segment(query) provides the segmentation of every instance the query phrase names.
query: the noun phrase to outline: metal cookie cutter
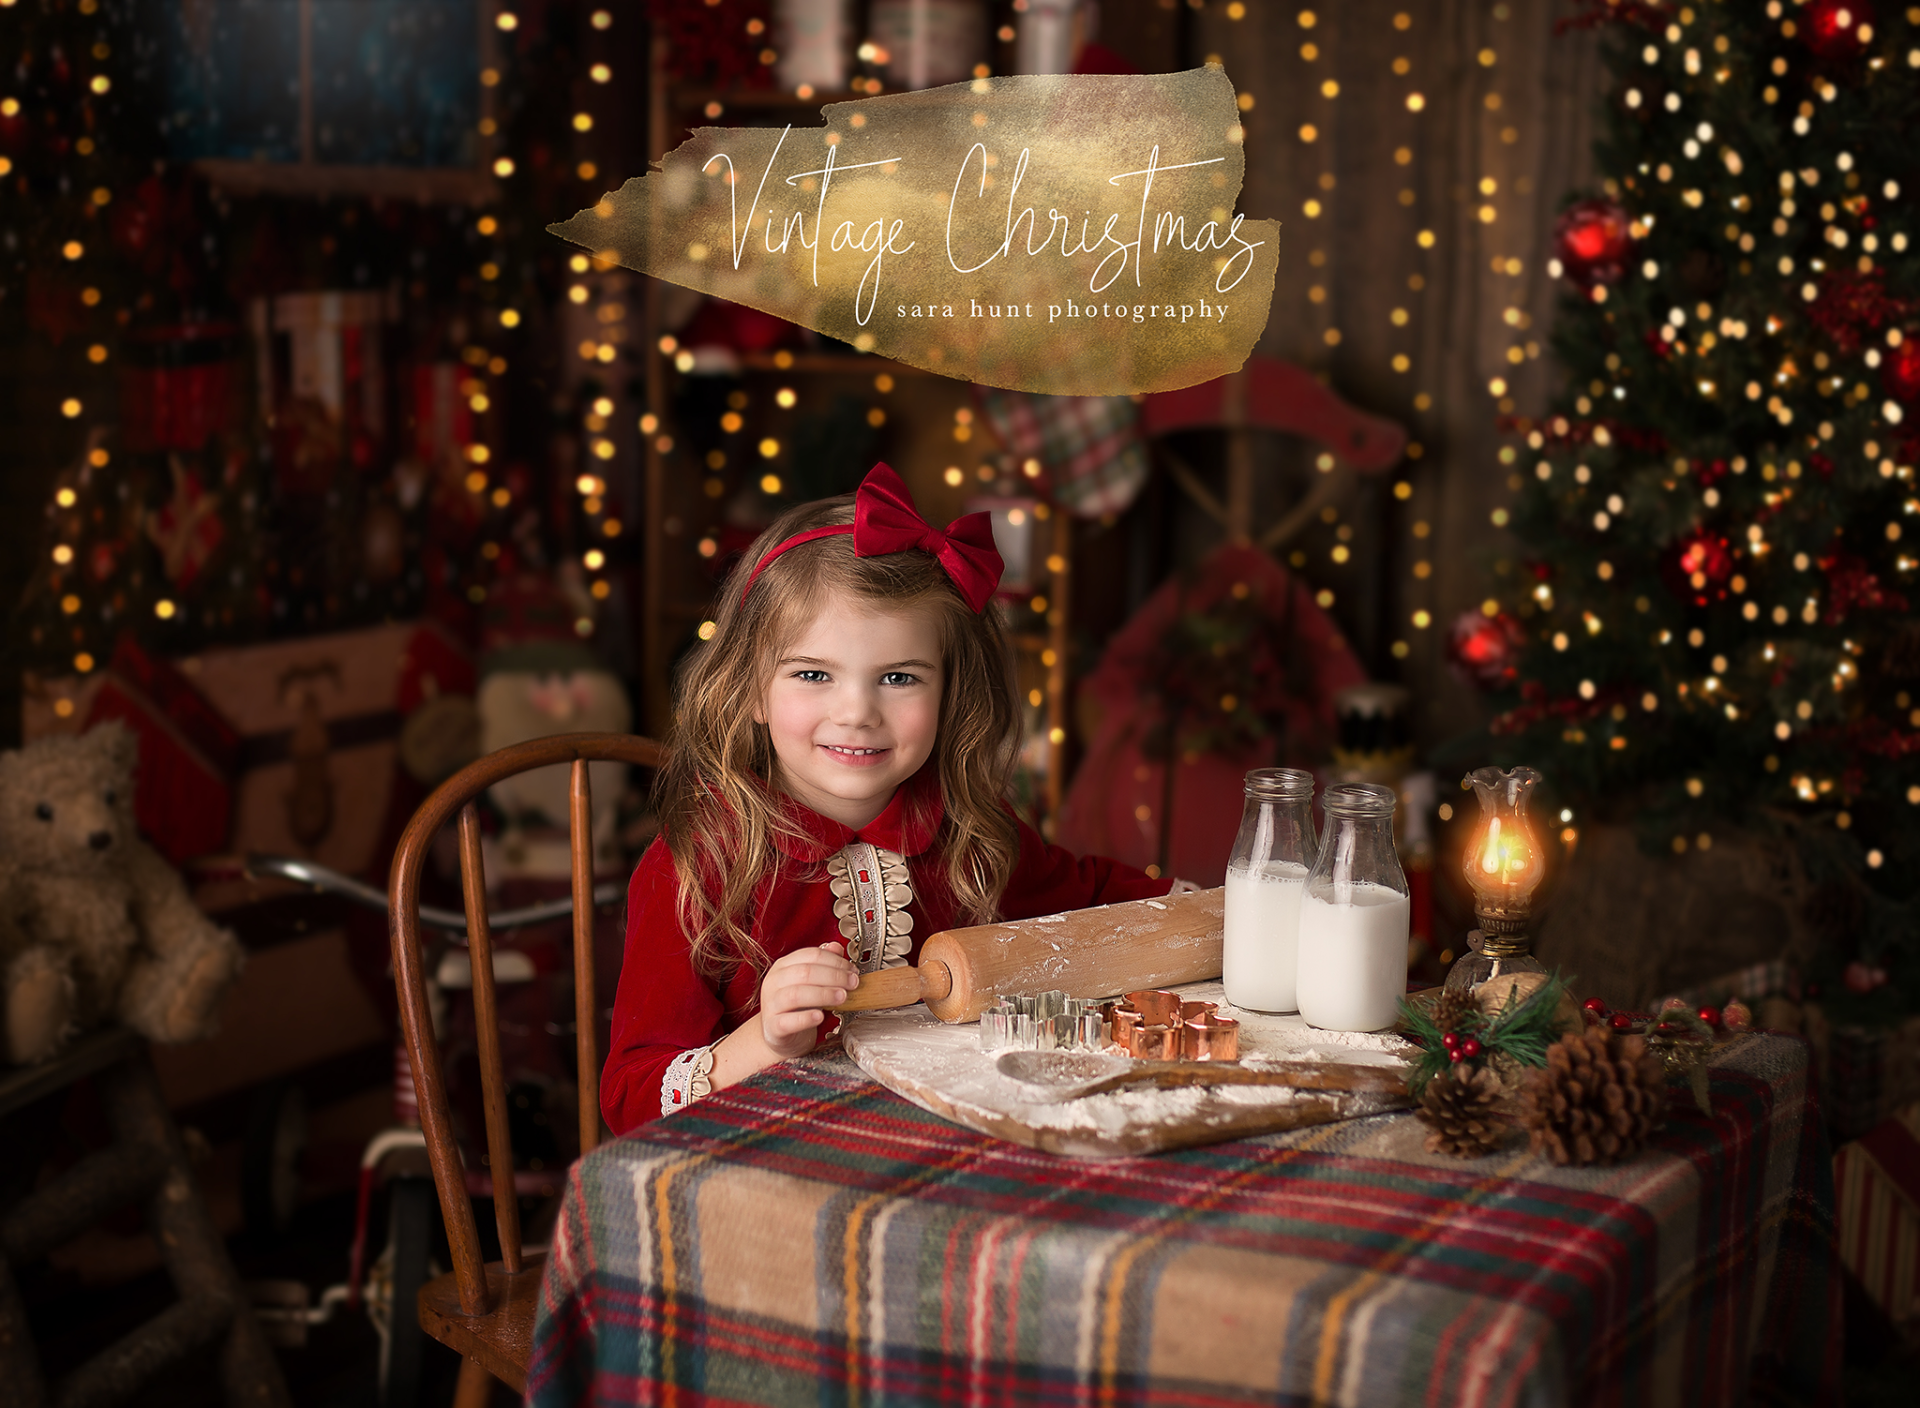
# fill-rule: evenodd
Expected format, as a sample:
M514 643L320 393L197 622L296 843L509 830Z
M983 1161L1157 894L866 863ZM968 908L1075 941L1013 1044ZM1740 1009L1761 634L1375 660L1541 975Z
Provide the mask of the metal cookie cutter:
M1175 1024L1179 1019L1181 1000L1177 993L1167 990L1139 990L1125 994L1125 1002L1141 1014L1143 1025L1157 1026Z
M1181 1055L1185 1060L1233 1062L1238 1060L1238 1021L1232 1018L1221 1017L1211 1010L1186 1020L1181 1027Z
M1136 1027L1131 1035L1129 1054L1138 1059L1158 1061L1179 1060L1181 1051L1181 1028L1176 1024L1146 1025Z

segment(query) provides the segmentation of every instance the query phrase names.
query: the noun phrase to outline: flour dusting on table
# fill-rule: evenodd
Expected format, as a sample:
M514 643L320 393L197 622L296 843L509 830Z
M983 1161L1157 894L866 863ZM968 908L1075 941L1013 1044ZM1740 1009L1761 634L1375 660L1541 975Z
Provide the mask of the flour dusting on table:
M1095 1157L1124 1155L1247 1135L1329 1117L1358 1117L1392 1107L1386 1097L1266 1086L1139 1088L1059 1102L1039 1101L1032 1087L999 1072L995 1054L980 1051L978 1024L940 1024L921 1006L857 1015L845 1027L846 1050L868 1075L925 1109L982 1132L1059 1152ZM1221 1011L1240 1020L1242 1064L1255 1068L1300 1060L1366 1066L1401 1066L1412 1045L1392 1033L1340 1034L1311 1028L1298 1017L1246 1012L1226 1005L1219 982L1191 984L1178 990L1187 998L1222 1003Z

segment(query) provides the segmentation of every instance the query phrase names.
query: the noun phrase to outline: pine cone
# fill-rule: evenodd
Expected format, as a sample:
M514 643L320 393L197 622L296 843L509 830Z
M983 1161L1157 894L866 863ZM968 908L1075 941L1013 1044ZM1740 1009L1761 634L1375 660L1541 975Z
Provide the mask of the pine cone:
M1433 1020L1442 1033L1459 1032L1464 1024L1478 1015L1478 1006L1471 991L1464 989L1443 989L1435 1001L1432 1013Z
M1470 1071L1464 1064L1446 1070L1427 1083L1415 1116L1434 1130L1425 1140L1426 1151L1471 1159L1486 1154L1503 1142L1509 1129L1501 1114L1505 1091L1499 1076L1489 1065Z
M1597 1027L1561 1038L1548 1048L1546 1066L1531 1071L1524 1097L1523 1121L1530 1131L1531 1147L1561 1165L1609 1164L1634 1156L1664 1123L1667 1095L1664 1070L1641 1036L1617 1034Z

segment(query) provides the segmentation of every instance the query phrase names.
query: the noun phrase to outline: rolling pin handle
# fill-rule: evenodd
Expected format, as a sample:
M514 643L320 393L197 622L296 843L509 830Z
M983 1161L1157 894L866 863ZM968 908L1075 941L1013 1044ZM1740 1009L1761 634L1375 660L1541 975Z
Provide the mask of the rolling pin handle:
M920 1001L937 1001L946 997L953 988L952 971L946 963L934 960L917 967L882 968L862 974L859 987L849 992L847 1000L831 1010L838 1012L853 1012L905 1007Z

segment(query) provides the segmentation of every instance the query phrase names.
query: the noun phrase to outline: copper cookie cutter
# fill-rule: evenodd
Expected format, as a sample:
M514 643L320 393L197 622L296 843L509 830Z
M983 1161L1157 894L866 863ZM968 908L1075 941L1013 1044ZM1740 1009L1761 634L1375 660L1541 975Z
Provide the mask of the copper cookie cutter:
M1167 990L1138 990L1127 994L1108 1012L1113 1044L1138 1060L1238 1060L1238 1021L1217 1016L1217 1003L1182 1000L1178 993Z

